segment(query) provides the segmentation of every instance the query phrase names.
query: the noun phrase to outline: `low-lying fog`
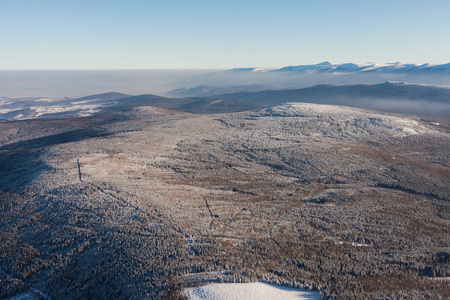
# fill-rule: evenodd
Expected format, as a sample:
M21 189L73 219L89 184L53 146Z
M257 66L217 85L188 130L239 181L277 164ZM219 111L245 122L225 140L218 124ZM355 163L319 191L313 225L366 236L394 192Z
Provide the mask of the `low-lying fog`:
M271 86L275 89L288 88L300 88L309 87L319 84L345 85L363 83L381 83L389 80L438 85L450 85L450 76L370 73L336 73L278 72L234 72L219 70L101 70L97 71L89 70L81 70L77 71L0 71L0 97L66 97L73 98L113 91L131 95L146 94L164 95L171 90L184 87L192 87L202 85L222 86L235 85L249 85L254 84Z
M117 92L131 95L152 94L173 97L209 96L198 94L183 94L184 88L192 88L196 91L202 91L202 86L220 88L234 86L238 91L250 92L250 86L254 85L261 90L297 89L311 87L320 84L342 85L367 84L376 84L388 81L396 81L450 87L450 75L446 73L438 74L360 72L346 73L320 72L267 72L240 70L112 70L95 71L0 71L0 99L29 97L74 98L109 92ZM416 89L408 92L412 98L404 97L404 95L391 95L387 98L380 95L366 97L364 94L326 97L320 91L311 98L299 97L291 99L287 102L294 101L353 106L384 111L445 117L450 116L450 103L445 95L443 99L431 97L412 101L417 93ZM223 95L227 99L246 101L264 105L260 102ZM16 107L4 107L0 105L0 109L5 113ZM178 95L172 91L177 89L181 89ZM265 103L265 106L278 104Z
M187 78L195 77L216 71L214 70L107 70L101 71L81 70L79 71L0 71L0 97L9 97L13 98L26 97L65 97L74 98L113 91L131 95L148 94L155 94L160 95L168 91L179 87L176 83L182 81L186 81Z
M389 112L399 113L414 114L431 116L446 117L450 117L450 103L439 103L428 101L415 101L404 99L389 100L383 99L361 99L361 103L356 103L356 101L348 101L347 106L351 106L382 111Z

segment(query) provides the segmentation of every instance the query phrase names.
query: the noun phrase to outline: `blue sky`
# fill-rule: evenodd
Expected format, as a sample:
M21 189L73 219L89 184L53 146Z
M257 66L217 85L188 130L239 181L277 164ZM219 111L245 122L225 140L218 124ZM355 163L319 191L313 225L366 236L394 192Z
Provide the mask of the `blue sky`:
M126 1L42 0L0 0L0 70L91 69L190 69L252 67L281 67L289 65L311 64L326 61L334 63L352 62L361 63L367 62L450 63L450 1L355 0L267 1L212 1L130 0Z

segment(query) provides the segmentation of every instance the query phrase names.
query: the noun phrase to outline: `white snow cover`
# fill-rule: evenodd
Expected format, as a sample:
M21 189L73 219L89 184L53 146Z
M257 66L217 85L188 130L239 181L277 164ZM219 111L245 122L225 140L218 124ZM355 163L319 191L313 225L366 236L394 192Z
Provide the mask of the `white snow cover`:
M367 63L363 64L358 64L358 67L364 67L364 70L368 71L369 70L374 70L383 67L389 66L389 64L387 63Z
M38 98L33 100L35 101L33 102L52 102L59 101L62 99L60 98Z
M98 111L96 108L100 107L100 105L95 105L91 104L93 105L84 105L62 106L34 106L30 107L30 109L35 111L35 117L36 117L47 114L63 113L68 112L80 110L84 111L78 114L81 115L88 115L94 113Z
M268 70L269 69L261 68L255 68L250 72L267 72Z
M224 100L216 100L212 102L207 106L212 106L219 103L223 101Z
M294 300L317 300L321 299L319 292L296 289L260 282L253 283L224 283L212 284L200 287L185 288L184 293L191 300L199 300L203 299L214 300L236 300L240 299L253 300L270 300L275 299Z
M4 109L2 109L0 108L0 114L4 114L15 111L21 110L21 108Z
M376 71L387 72L387 73L400 71L405 73L421 71L444 74L449 74L450 70L450 64L406 64L398 62L388 63L375 63L375 62L360 64L347 63L339 64L332 64L328 62L324 62L312 65L304 65L284 67L275 71L297 71L308 72L325 71L332 72L337 69L341 72L357 72ZM350 68L347 69L348 64Z
M336 125L344 126L345 122L354 123L358 123L359 127L363 128L367 131L378 132L382 131L389 134L403 136L422 134L432 132L429 128L412 119L380 114L362 109L350 107L333 105L327 105L307 103L294 102L272 107L263 110L269 117L273 115L295 117L316 117L325 122L329 122Z
M78 101L72 102L71 101L71 105L76 105L85 104L87 103L102 100L100 99L91 99L89 100Z
M0 99L0 107L4 105L8 105L13 103L12 101L8 100L6 100Z

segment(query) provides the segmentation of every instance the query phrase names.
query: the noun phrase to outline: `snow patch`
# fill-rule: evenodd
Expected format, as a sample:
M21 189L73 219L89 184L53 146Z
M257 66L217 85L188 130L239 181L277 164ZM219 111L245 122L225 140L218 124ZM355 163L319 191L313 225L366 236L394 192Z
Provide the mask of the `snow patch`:
M224 100L216 100L212 102L208 105L211 106L216 105L217 104L223 101Z
M417 135L418 133L419 132L413 129L408 127L403 127L401 128L400 128L402 132L406 134L407 135Z
M343 245L350 245L354 247L371 247L371 245L369 244L353 242L349 243L350 242L346 242L340 241L334 244Z
M340 127L344 132L350 130L357 130L368 133L381 133L400 136L417 135L432 132L433 130L414 120L402 117L384 115L358 108L342 106L317 104L296 102L294 103L289 103L261 110L262 115L259 118L279 115L287 117L300 117L326 123L335 126Z
M321 299L319 292L296 289L260 282L256 282L254 283L226 283L214 284L198 287L192 287L184 289L184 293L190 300L200 300L204 299L213 300L232 300L236 299L261 300L282 299L289 300L303 300L301 299L317 300Z
M13 103L12 101L6 100L0 100L0 107L5 105L9 105Z
M84 116L89 115L97 111L99 111L95 109L102 105L75 105L73 106L34 106L30 107L30 109L35 111L35 117L41 116L42 115L51 114L62 113L80 110L84 110L85 111L79 113L80 116Z
M38 98L33 100L35 101L33 102L50 102L59 101L62 99L56 98Z
M269 70L262 68L255 68L250 72L266 72Z
M90 99L92 100L87 100L79 101L71 102L72 105L78 105L87 103L100 100L102 99Z
M21 110L23 108L4 109L6 108L2 109L0 109L0 114L4 114L15 111Z

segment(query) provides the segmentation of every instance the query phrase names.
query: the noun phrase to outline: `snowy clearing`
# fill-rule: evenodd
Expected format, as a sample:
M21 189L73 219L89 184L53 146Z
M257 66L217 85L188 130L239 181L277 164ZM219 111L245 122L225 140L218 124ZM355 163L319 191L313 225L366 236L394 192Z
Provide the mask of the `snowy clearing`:
M210 106L218 104L224 101L222 100L216 100L212 102L208 105Z
M0 114L5 114L15 111L21 110L23 108L13 108L9 109L5 108L7 109L1 109L0 107Z
M97 108L101 105L76 105L72 106L34 106L30 107L30 109L35 111L35 117L37 117L48 114L53 114L70 112L79 110L81 111L77 113L81 116L85 116L89 115L98 111Z
M260 300L283 299L287 300L294 299L298 300L301 299L308 299L310 300L321 299L319 292L296 289L260 282L253 283L230 283L212 284L200 287L193 287L185 289L184 293L189 299L194 300L207 299L216 300L251 299Z

